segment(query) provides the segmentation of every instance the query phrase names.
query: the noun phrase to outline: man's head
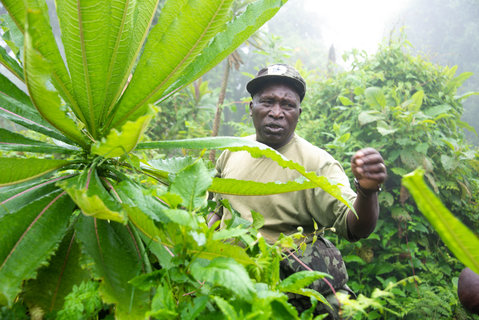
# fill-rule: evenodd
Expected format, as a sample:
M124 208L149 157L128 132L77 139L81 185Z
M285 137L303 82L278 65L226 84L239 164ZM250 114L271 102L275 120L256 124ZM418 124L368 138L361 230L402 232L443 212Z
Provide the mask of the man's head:
M247 89L251 94L253 99L250 105L250 111L256 131L257 141L261 142L273 148L277 149L283 146L289 142L293 136L301 111L300 104L305 92L305 88L304 81L296 70L291 67L284 65L274 65L267 68L262 69L255 78L248 83Z

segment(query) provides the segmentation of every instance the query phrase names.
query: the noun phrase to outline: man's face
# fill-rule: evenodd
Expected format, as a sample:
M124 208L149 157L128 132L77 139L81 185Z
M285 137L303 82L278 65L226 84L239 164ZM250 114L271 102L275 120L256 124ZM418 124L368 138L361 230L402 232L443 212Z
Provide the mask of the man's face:
M266 86L260 91L254 95L253 100L250 104L250 111L256 131L257 141L261 142L275 149L277 149L289 142L293 136L301 112L300 103L300 97L294 89L286 84L278 83L273 83Z

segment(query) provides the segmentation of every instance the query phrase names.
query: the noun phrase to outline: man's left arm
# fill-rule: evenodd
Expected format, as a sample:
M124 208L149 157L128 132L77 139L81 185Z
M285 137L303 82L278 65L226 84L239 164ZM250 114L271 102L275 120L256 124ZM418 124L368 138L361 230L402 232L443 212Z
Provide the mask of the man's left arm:
M348 230L353 239L366 238L374 231L379 214L378 192L381 184L386 180L387 174L386 166L382 157L378 151L372 148L366 148L358 151L351 159L351 168L356 180L357 198L353 205L359 218L359 220L350 209L348 213L347 220Z

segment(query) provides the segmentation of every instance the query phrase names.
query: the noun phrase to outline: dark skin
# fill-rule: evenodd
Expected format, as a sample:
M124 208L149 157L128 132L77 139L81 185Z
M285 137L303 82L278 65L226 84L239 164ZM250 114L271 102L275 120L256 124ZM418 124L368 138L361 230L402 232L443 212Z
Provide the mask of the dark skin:
M292 138L302 110L300 106L300 98L294 88L284 83L270 83L254 95L250 107L250 111L256 131L256 139L272 148L277 149L287 144ZM386 180L387 174L383 159L379 152L371 147L357 151L351 160L352 171L364 192L360 192L353 206L359 218L350 210L347 217L348 229L353 238L359 239L368 237L374 231L379 214L379 207L376 189Z

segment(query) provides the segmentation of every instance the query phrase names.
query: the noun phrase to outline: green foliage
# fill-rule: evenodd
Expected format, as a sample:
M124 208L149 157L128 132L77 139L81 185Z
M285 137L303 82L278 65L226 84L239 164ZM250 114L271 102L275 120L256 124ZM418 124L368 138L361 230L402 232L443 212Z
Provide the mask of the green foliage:
M31 317L96 318L99 312L118 319L177 318L300 319L284 292L292 291L319 298L319 294L280 281L279 276L280 247L294 244L292 238L284 238L272 247L256 236L262 223L257 214L253 225L236 215L218 232L207 227L206 218L215 208L215 203L208 202L208 192L241 192L248 189L248 182L244 182L235 190L234 182L220 182L201 158L173 158L149 163L132 151L156 148L215 148L249 152L256 157L270 157L281 165L298 171L304 176L304 180L272 188L272 192L293 191L320 186L342 201L336 185L305 170L302 166L285 159L272 149L253 141L230 138L160 141L139 144L157 109L154 104L192 82L228 55L251 34L279 10L284 0L256 0L233 20L230 15L231 1L213 0L168 1L163 4L156 24L152 26L157 1L62 1L55 4L66 61L64 61L56 42L46 2L35 0L19 1L1 0L10 15L5 24L9 29L4 36L14 52L23 47L24 55L17 54L17 59L7 59L3 54L0 62L17 74L27 87L27 95L7 77L1 76L0 116L30 130L22 133L0 129L0 150L10 152L0 158L1 168L9 168L0 173L0 298L4 317L15 317L27 307ZM251 184L256 194L268 194L269 184ZM304 278L318 278L307 273Z
M386 300L386 306L398 306L395 311L407 318L416 300L428 295L433 298L428 306L450 317L460 310L456 297L450 308L444 309L439 301L443 294L455 297L453 281L463 266L447 251L432 227L419 212L406 189L401 184L402 176L422 166L425 179L434 192L459 220L474 230L478 229L479 206L476 196L479 190L478 163L478 150L465 142L462 128L471 129L461 119L462 111L462 99L456 95L458 89L471 73L455 75L456 67L451 68L438 66L419 56L414 56L408 51L409 45L406 40L399 38L381 46L376 54L370 57L363 53L355 51L344 57L352 63L352 71L340 73L330 78L310 83L308 95L304 101L299 130L301 135L315 144L325 148L350 171L349 162L354 151L367 146L373 147L380 151L385 160L389 176L379 196L381 211L376 231L369 238L358 243L350 244L343 240L336 240L344 256L350 275L350 286L356 291L368 296L372 295L374 288L379 288L416 274L422 282L414 285L409 284Z

